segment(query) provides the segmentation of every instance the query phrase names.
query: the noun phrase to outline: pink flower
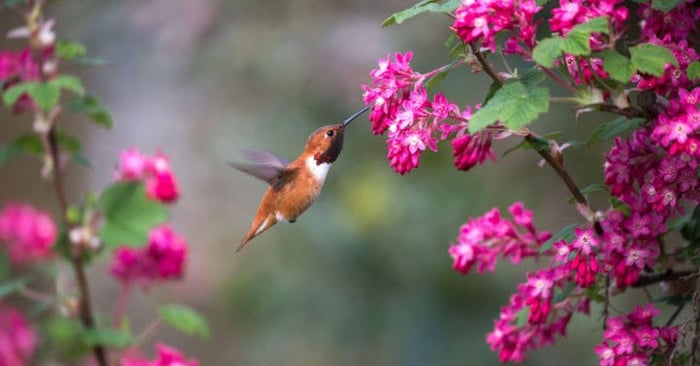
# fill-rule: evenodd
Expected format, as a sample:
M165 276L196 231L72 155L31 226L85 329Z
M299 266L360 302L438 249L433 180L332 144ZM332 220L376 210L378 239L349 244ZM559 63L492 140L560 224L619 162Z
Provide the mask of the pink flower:
M490 132L480 131L473 135L465 134L461 137L457 137L452 140L452 144L454 160L453 164L457 169L466 171L479 164L481 164L488 158L495 161L495 157L491 148L492 137Z
M150 198L165 203L174 203L179 197L179 190L176 178L170 167L168 159L164 154L160 153L153 157L142 154L137 148L132 147L120 153L120 158L115 175L117 180L141 180L145 181L147 193Z
M37 337L24 316L17 310L0 304L0 365L7 366L27 366L32 364L31 360L37 345Z
M156 359L152 360L139 359L132 355L124 355L120 361L120 366L198 366L199 364L196 359L192 359L186 360L186 359L179 350L159 342L156 346L157 354L158 352Z
M35 209L30 205L18 203L8 203L0 213L0 242L4 242L9 253L10 260L14 263L20 264L49 258L53 256L52 248L57 238L58 232L57 228L52 218L46 213Z
M110 273L124 284L138 283L146 287L154 282L178 279L182 277L184 273L187 254L187 245L184 239L173 231L167 223L150 230L147 246L141 248L128 248L124 247L117 249L114 253Z

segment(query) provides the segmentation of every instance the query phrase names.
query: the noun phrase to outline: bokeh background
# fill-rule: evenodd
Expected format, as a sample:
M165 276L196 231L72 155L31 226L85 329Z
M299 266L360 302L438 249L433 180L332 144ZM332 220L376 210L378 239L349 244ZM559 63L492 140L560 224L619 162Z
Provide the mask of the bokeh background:
M504 210L517 200L534 210L537 227L555 232L568 223L580 221L565 188L550 169L537 167L539 157L530 150L502 157L502 152L520 142L515 139L496 142L498 160L465 173L452 169L450 145L441 145L438 154L426 153L419 169L403 177L393 173L385 159L385 139L372 135L365 116L347 131L344 151L330 173L321 199L293 225L277 225L236 255L234 250L247 229L265 185L225 165L240 157L238 149L252 146L292 158L301 152L307 135L319 126L341 120L362 107L362 84L369 83L369 70L389 52L414 50L414 68L425 72L448 62L443 44L449 33L450 19L436 14L423 15L398 26L382 29L381 22L387 15L412 5L412 1L324 0L269 1L183 0L66 1L51 2L46 14L56 17L59 36L87 44L89 54L106 59L110 64L90 69L70 67L69 72L83 76L86 87L112 111L115 128L108 132L66 113L60 124L85 140L85 152L94 167L70 167L67 174L73 202L111 182L118 152L133 145L148 153L162 151L170 157L183 195L171 213L175 228L189 239L190 257L185 280L135 295L127 310L134 330L150 321L159 302L177 302L191 305L205 315L213 328L210 341L185 337L162 327L155 338L175 346L204 365L497 365L499 360L484 341L500 309L534 263L512 264L500 261L495 274L461 276L452 271L447 249L462 223L496 206ZM575 316L566 339L530 355L526 365L597 365L592 348L600 340L599 309L594 306L590 317ZM50 188L38 180L40 161L23 156L0 169L0 200L19 199L56 211ZM488 78L462 67L438 87L462 107L481 102L490 84ZM554 104L552 112L535 123L535 132L562 131L561 141L586 138L599 118L585 116L576 123L570 109ZM107 255L89 269L92 293L99 318L107 322L118 294L118 285L106 275ZM581 147L567 151L567 164L582 187L601 180L602 150ZM0 113L0 144L28 128L30 121L9 119L4 108ZM0 31L22 24L17 13L0 13Z

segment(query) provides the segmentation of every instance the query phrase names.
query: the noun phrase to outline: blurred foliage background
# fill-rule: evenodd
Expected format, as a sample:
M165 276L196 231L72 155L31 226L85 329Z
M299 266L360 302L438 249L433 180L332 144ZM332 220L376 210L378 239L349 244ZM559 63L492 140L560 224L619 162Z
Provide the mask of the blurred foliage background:
M51 2L46 14L56 17L58 36L87 44L89 54L110 61L102 67L68 70L85 78L85 86L112 111L116 126L108 132L65 114L60 124L82 138L93 168L71 167L68 172L71 198L75 201L111 181L118 152L133 145L150 154L160 150L169 155L183 193L172 218L176 228L188 238L191 251L187 277L182 281L134 297L127 311L135 331L153 318L156 300L190 304L203 313L213 326L209 342L187 338L163 328L155 337L210 365L495 365L499 362L484 340L500 310L532 264L499 263L495 274L461 276L452 271L447 249L462 223L496 206L504 210L518 199L535 212L537 227L555 232L566 224L580 220L565 188L551 169L537 167L538 156L530 150L501 157L502 152L520 142L515 139L496 142L498 160L465 173L452 169L450 145L441 145L439 154L427 153L418 169L404 177L394 174L385 159L384 138L373 136L364 117L347 130L344 152L332 170L320 199L295 225L277 225L237 254L233 251L248 228L265 185L225 165L238 157L238 148L255 147L292 158L299 154L309 133L321 125L338 122L363 106L361 85L369 82L369 72L388 52L414 50L414 69L426 72L447 62L445 43L451 22L445 17L429 14L383 30L379 24L390 14L412 5L412 1L323 0L269 1L180 0L64 1ZM531 353L527 365L586 365L598 363L591 348L600 341L600 310L594 306L591 317L577 316L559 345ZM0 169L0 200L18 199L56 210L49 186L38 183L40 162L25 156ZM601 116L585 116L575 123L573 111L559 104L532 126L539 133L562 131L561 141L586 138ZM462 107L482 102L490 83L487 78L463 68L452 73L438 88ZM108 323L119 289L106 273L108 255L90 268L91 287L99 318ZM582 187L601 181L602 149L580 148L566 150L567 165ZM11 119L4 108L0 115L0 143L31 127L29 117ZM0 32L22 24L17 13L0 13ZM21 45L3 40L3 48Z

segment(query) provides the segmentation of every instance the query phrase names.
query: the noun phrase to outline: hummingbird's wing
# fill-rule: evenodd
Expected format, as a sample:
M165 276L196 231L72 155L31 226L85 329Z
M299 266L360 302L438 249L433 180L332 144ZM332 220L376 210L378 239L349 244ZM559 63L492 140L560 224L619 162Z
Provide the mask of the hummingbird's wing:
M286 169L290 162L286 159L272 153L251 149L243 149L241 152L249 163L228 163L234 168L266 182L272 186L277 191L293 177L297 169Z

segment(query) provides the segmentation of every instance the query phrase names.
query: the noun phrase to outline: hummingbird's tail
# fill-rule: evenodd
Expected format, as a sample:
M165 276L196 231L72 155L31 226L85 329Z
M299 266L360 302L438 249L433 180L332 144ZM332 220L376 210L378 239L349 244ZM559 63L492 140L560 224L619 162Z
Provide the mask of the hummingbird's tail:
M271 214L265 216L256 216L252 223L248 232L243 239L236 252L240 251L250 240L259 235L266 230L272 226L277 223L277 219L275 215Z

